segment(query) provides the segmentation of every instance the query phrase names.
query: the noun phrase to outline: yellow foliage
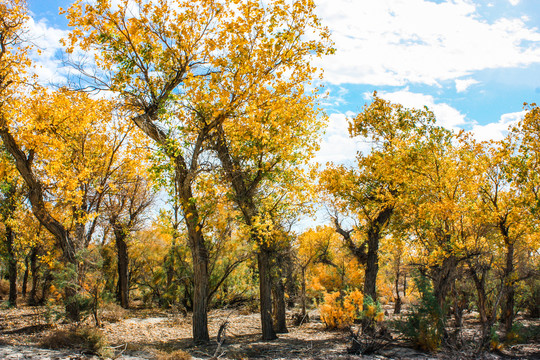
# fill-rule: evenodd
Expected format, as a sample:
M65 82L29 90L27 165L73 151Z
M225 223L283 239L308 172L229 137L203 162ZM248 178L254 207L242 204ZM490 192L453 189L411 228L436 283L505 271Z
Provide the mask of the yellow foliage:
M321 319L328 329L345 328L353 324L354 321L359 318L362 312L363 300L363 294L358 290L354 290L343 295L339 292L324 293L324 301L319 307Z

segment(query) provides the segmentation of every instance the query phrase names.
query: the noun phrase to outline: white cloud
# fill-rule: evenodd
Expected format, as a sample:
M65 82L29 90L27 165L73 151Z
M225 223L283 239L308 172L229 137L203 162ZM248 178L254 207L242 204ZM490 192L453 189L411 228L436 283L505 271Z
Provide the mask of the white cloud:
M514 6L518 5L520 2L520 0L509 0L510 4Z
M399 86L409 82L435 85L444 80L451 80L467 76L476 70L517 66L540 62L540 33L537 29L528 27L523 19L501 17L493 22L486 21L478 14L476 5L471 0L450 0L440 3L424 0L381 0L368 2L348 0L319 0L317 12L330 29L337 50L335 55L326 57L320 65L325 69L325 79L333 84L356 83Z
M458 93L466 91L470 86L475 84L479 83L478 81L471 78L466 78L468 79L457 79L455 80L455 84L456 90Z
M462 128L467 123L464 114L446 103L437 103L433 97L434 96L411 92L406 89L394 92L378 92L379 96L394 103L398 103L408 108L415 108L420 109L426 106L434 113L438 124L452 130L457 130Z
M471 130L475 138L480 141L484 141L493 140L497 141L503 139L506 135L509 129L509 127L513 125L524 117L527 111L517 112L509 113L501 115L499 122L494 122L483 125L474 124Z
M336 113L330 115L327 129L319 150L314 160L316 162L320 164L326 164L327 162L342 163L348 164L354 160L358 151L368 151L370 147L369 143L357 139L353 139L349 137L347 118L356 115L349 111L347 114Z
M62 63L61 58L62 45L59 41L63 38L67 38L68 31L52 27L44 20L36 21L31 17L28 22L28 36L30 41L35 45L36 51L30 55L35 65L35 71L41 82L45 84L50 83L60 83L65 82L67 73Z

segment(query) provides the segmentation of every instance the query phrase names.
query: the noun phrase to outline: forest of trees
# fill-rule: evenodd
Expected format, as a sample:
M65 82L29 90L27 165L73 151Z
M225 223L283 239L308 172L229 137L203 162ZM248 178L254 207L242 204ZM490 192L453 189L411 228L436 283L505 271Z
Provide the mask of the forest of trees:
M125 308L136 305L180 308L192 314L193 340L198 344L209 341L208 314L210 309L248 305L260 310L262 339L271 340L287 330L286 309L297 305L301 321L307 321L307 310L317 306L327 328L343 328L360 321L364 333L374 337L385 317L381 305L392 304L396 314L411 306L400 330L424 349L436 350L449 335L446 326L451 320L459 328L464 311L475 309L481 324L480 348L494 347L494 329L499 329L508 342L516 335L517 315L540 317L540 106L525 103L526 114L501 141L477 142L471 133L442 128L428 109L409 109L382 99L376 94L358 115L349 118L349 136L370 144L371 151L357 154L354 165L312 162L328 120L319 103L322 93L314 60L334 52L329 32L315 16L313 0L259 2L254 0L221 2L216 0L166 1L121 0L116 7L103 0L90 5L78 0L65 11L71 31L64 41L67 62L73 69L68 84L43 86L35 76L32 58L37 48L27 36L28 10L24 0L0 0L0 287L7 305L61 306L71 322L96 315L96 308L113 301ZM297 224L317 213L324 224L308 229Z

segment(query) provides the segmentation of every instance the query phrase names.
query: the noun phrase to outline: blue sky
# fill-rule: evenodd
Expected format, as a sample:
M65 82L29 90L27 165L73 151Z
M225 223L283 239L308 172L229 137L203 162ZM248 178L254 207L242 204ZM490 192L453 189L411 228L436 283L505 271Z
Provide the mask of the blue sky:
M349 162L365 144L348 138L346 123L346 117L356 114L370 98L370 94L376 89L382 97L409 107L427 106L434 111L440 123L450 128L472 130L480 140L501 138L506 128L523 114L523 103L540 102L540 0L315 0L317 11L324 24L330 28L337 49L336 54L319 62L325 73L325 83L328 94L324 106L330 117L329 126L318 156L320 162L332 161ZM50 82L62 77L64 73L58 59L61 50L58 41L68 31L66 18L58 14L58 7L69 7L70 0L28 0L33 20L31 28L37 45L41 47L45 56L40 57L40 76Z

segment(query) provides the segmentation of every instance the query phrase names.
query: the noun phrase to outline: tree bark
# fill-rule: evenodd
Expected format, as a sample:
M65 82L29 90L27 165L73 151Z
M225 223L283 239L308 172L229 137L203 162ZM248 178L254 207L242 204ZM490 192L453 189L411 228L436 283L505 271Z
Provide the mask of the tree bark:
M375 302L377 298L376 287L376 283L378 271L378 260L379 238L379 233L378 229L370 228L368 232L368 247L366 263L364 285L364 296L370 296Z
M276 333L288 333L286 322L286 313L285 290L285 285L282 279L276 279L273 288L273 308L274 324L274 328Z
M176 157L175 164L176 181L181 207L185 217L185 221L188 234L188 242L192 257L194 278L193 276L193 297L192 301L193 309L193 317L192 321L193 333L193 338L195 343L203 343L209 341L208 325L207 320L209 288L209 278L208 267L209 259L208 250L203 236L201 219L192 188L193 175L187 169L185 161L182 157Z
M400 271L399 264L396 272L395 287L396 295L394 307L394 314L400 314L402 305L402 302L399 289Z
M27 289L29 272L29 255L27 255L24 262L25 264L25 270L23 276L22 290L21 293L23 298L25 298L27 293Z
M115 240L117 251L118 279L118 289L117 298L122 308L127 309L129 308L129 270L128 266L129 262L128 250L126 241L126 236L125 229L121 225L117 224L114 227Z
M302 308L301 309L303 318L304 317L306 316L306 288L305 267L302 267L301 270L302 283L301 284L301 304Z
M208 252L204 243L201 231L192 227L188 229L188 234L193 247L191 252L192 256L194 276L193 303L193 313L192 326L194 343L203 343L209 341L208 325L207 320L209 285L208 263L209 259Z
M514 270L514 266L513 262L514 256L514 244L509 241L506 244L507 251L506 254L506 263L504 276L505 298L503 313L505 336L509 337L508 336L512 331L513 323L515 315L514 311L515 301L515 290L513 280L512 278Z
M457 265L456 257L450 256L444 259L441 266L433 269L434 276L433 277L434 295L437 299L438 305L444 319L446 318L445 303L446 297L450 289L451 284L454 276L454 271Z
M17 261L13 246L14 246L14 234L11 226L6 225L6 241L8 256L8 263L9 285L9 292L8 305L11 307L17 307Z
M259 284L260 294L260 307L262 330L262 340L273 340L277 338L275 330L274 332L272 314L272 298L271 293L272 291L271 269L271 252L261 245L258 255Z
M29 305L33 306L37 305L37 297L38 277L37 254L37 247L33 247L30 254L30 268L32 279L31 289L28 301Z

